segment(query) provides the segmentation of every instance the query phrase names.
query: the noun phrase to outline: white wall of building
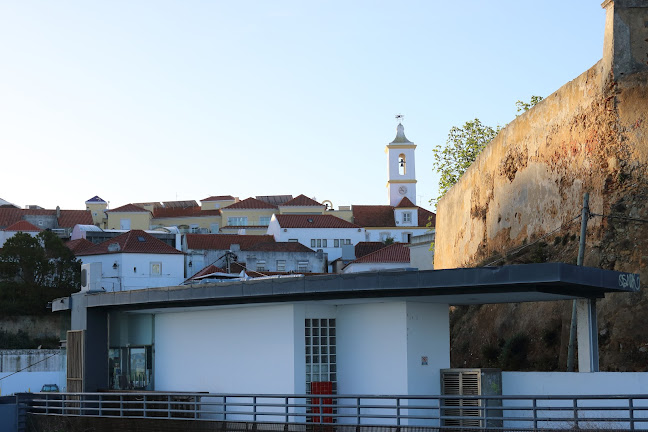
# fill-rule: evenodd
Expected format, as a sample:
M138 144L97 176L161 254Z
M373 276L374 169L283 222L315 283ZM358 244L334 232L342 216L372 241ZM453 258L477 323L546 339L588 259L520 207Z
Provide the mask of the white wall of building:
M411 268L410 264L406 263L351 263L343 269L342 273L354 273L375 271L395 269L404 269Z
M642 372L612 372L576 373L562 372L502 372L502 391L505 396L518 395L629 395L648 394L648 373ZM581 411L579 415L583 417L598 418L628 417L627 411L619 410L607 410L597 409L590 411ZM603 400L579 401L580 407L595 406L628 407L628 399L607 399ZM628 429L630 425L604 421L586 421L579 424L580 428L619 429ZM555 421L551 424L543 423L539 426L567 429L572 429L576 426L572 421ZM528 422L505 422L504 426L512 428L529 428L533 424ZM531 416L528 411L505 410L503 415L513 417ZM540 414L546 416L550 413L552 417L573 416L573 411L561 411L543 412ZM561 405L568 407L574 406L572 400L563 400L554 399L549 402L554 406ZM529 405L531 401L504 401L504 406L512 406ZM648 411L636 411L635 417L648 418ZM635 401L636 406L646 406L644 401ZM648 423L638 423L638 428L645 429Z
M353 245L365 240L365 228L281 228L275 218L273 217L268 228L267 234L273 235L276 242L285 242L295 240L304 245L314 250L322 249L324 253L328 254L328 261L330 262L342 256L342 246L335 247L335 239L349 239ZM311 239L327 239L327 247L311 247Z
M44 384L57 384L61 392L66 391L66 372L62 370L60 371L29 372L25 371L12 375L12 372L4 372L0 373L0 396L6 396L22 392L39 392Z
M97 262L102 263L102 271L101 286L107 291L118 291L157 287L174 286L184 281L184 259L182 254L148 254L126 253L117 253L113 254L80 256L82 264ZM161 275L152 275L152 263L161 263ZM118 268L112 268L116 262Z
M0 230L0 248L2 248L5 242L9 239L21 231L6 231ZM27 232L24 234L29 234L30 236L35 237L39 234L39 232L35 232L31 231L32 232Z
M296 384L295 349L296 339L295 318L292 304L216 309L200 311L157 314L155 318L155 389L161 391L203 391L219 393L303 393L303 374L300 382ZM303 347L303 322L301 343ZM303 364L303 348L301 358Z
M365 241L379 242L384 242L386 238L393 238L395 242L407 243L405 234L410 234L410 237L423 234L429 230L429 228L412 226L413 227L393 228L390 227L386 228L367 228L364 242Z

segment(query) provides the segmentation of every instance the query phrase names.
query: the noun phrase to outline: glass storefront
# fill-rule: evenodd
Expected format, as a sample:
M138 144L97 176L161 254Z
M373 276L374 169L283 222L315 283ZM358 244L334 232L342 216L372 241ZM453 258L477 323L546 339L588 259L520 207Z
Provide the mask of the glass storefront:
M117 347L109 349L109 381L110 389L117 390L153 390L152 371L152 346L142 346L140 347Z

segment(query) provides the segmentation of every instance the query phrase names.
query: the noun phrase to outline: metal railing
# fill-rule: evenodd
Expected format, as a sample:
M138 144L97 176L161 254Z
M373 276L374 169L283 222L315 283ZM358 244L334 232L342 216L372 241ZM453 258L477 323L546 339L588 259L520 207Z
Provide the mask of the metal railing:
M554 429L648 429L648 395L466 396L324 395L176 393L153 392L111 392L107 393L35 393L29 411L34 414L141 418L177 418L208 421L262 423L330 424L337 426L388 426L405 427L409 426L457 429L508 429L523 430Z

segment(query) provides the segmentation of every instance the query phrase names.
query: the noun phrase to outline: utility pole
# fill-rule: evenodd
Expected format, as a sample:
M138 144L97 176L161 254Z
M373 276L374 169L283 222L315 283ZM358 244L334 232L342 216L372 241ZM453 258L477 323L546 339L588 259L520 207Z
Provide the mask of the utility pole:
M577 265L582 266L583 264L587 223L589 216L589 192L584 194L581 221L581 227ZM577 300L573 300L571 322L568 348L567 371L572 373L574 370L574 361L575 355L574 348L577 326Z

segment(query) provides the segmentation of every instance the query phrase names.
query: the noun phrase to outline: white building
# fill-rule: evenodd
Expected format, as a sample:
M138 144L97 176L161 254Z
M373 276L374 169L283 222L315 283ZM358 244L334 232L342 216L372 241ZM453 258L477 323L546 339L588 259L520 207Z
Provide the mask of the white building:
M272 215L267 233L274 236L275 240L279 242L298 242L314 250L321 250L328 255L328 263L342 256L342 246L347 245L353 245L365 240L365 230L360 226L331 215L319 215L286 214L282 215Z
M5 242L19 232L31 235L33 237L37 236L42 230L34 225L26 221L20 221L11 225L0 231L0 248L2 248Z
M132 230L99 244L76 253L77 257L82 260L82 286L89 290L120 291L177 285L184 280L184 254L172 247L142 230Z

